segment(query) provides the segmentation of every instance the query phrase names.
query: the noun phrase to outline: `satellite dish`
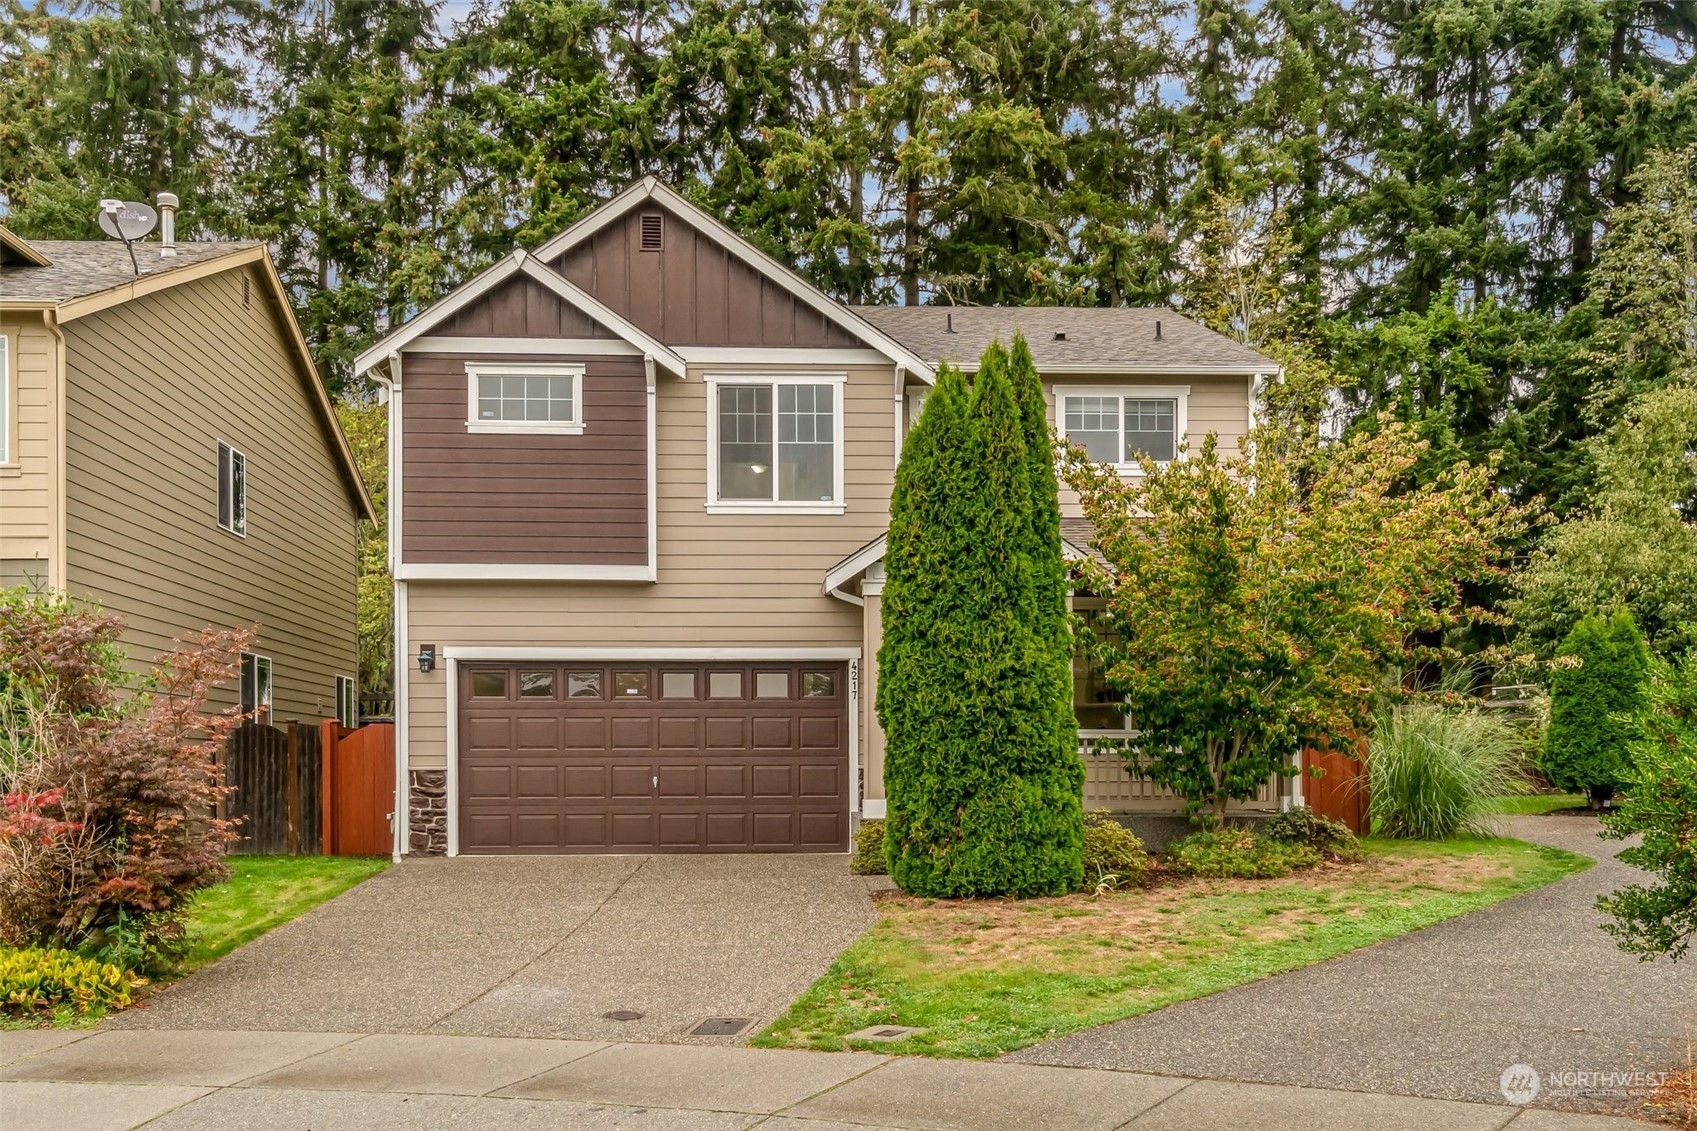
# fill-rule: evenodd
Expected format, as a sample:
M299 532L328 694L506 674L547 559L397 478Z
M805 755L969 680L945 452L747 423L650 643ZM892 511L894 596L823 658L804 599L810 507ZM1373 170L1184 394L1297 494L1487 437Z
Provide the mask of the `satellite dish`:
M143 238L152 232L158 220L156 210L144 203L105 199L100 202L100 210L97 219L102 230L110 237L128 242Z

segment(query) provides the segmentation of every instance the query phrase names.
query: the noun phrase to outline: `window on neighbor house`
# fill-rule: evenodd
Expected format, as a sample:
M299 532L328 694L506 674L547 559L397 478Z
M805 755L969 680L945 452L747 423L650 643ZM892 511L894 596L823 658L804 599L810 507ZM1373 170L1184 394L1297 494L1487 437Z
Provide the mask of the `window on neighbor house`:
M257 723L269 725L272 717L272 663L271 658L243 651L240 655L240 709L242 714Z
M764 382L714 380L710 424L714 439L714 488L709 504L770 505L777 509L840 508L842 453L837 434L839 384L799 379Z
M247 512L247 457L230 444L220 441L218 445L218 523L221 528L237 535L245 537Z
M337 719L342 726L351 730L359 725L358 711L357 686L353 677L345 676L335 676Z
M1056 390L1062 433L1071 441L1083 447L1093 459L1133 471L1143 457L1163 464L1175 459L1184 433L1188 389L1124 389Z

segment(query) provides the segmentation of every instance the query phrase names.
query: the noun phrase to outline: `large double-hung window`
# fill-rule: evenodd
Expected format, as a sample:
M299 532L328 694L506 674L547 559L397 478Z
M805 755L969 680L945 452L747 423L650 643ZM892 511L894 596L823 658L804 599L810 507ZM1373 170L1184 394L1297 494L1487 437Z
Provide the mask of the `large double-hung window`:
M709 378L709 510L731 513L766 510L808 513L839 513L843 510L841 422L843 379L833 375L809 375L804 377L718 376Z
M1130 387L1112 388L1056 388L1057 414L1064 437L1084 448L1093 459L1119 467L1124 473L1137 474L1140 459L1150 459L1163 464L1176 459L1186 431L1188 387Z

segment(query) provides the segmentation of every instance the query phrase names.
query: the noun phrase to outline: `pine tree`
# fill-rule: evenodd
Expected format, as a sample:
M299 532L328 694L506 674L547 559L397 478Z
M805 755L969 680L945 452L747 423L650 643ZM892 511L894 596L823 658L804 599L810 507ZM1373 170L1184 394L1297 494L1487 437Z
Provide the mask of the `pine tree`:
M886 849L893 878L909 892L937 896L1058 894L1082 882L1082 769L1072 735L1064 609L1053 609L1059 563L1058 527L1039 539L1033 520L1049 506L1038 502L1024 419L1006 372L1008 358L999 348L984 355L970 394L959 372L946 367L905 449L891 512L877 709L888 739Z
M1594 808L1610 798L1631 774L1629 751L1633 721L1644 708L1649 664L1647 648L1629 612L1621 610L1606 618L1596 614L1581 620L1559 648L1551 686L1551 711L1542 766L1551 783L1564 790L1587 793Z

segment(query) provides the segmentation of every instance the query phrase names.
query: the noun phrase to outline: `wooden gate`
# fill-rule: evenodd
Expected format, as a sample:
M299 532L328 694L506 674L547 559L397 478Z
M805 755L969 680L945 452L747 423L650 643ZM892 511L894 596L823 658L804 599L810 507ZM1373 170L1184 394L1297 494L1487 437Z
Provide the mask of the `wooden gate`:
M325 786L322 813L322 851L332 855L389 855L393 849L393 823L395 796L393 723L371 724L349 731L333 720L326 720L322 726L322 779Z
M1307 803L1315 814L1338 820L1360 836L1369 830L1367 762L1364 750L1354 757L1340 753L1310 749L1304 752L1303 789Z
M321 822L322 765L319 729L290 722L279 728L249 721L231 732L224 752L225 782L234 789L224 804L225 815L238 821L239 840L228 850L236 854L310 854L318 852L318 839L313 834Z

